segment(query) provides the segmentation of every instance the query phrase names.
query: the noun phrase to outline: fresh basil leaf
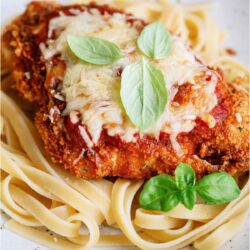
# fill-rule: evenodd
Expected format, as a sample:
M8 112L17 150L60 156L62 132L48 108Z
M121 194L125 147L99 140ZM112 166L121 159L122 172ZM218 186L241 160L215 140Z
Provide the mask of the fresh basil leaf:
M88 36L68 36L67 39L68 44L73 53L79 58L86 62L97 65L106 65L114 63L117 59L121 58L121 53L119 47L113 43L109 41L94 37Z
M121 99L126 112L133 124L140 129L144 130L152 126L158 119L163 112L165 108L167 101L167 93L165 85L164 77L161 72L143 58L139 62L126 66L122 74L120 96L121 94Z
M220 172L218 173L213 173L208 175L204 177L198 182L196 183L195 188L195 189L201 198L206 202L210 204L222 204L227 203L237 198L240 194L240 190L236 182L232 176L225 172Z
M166 199L167 201L172 194L177 192L177 188L174 179L170 176L165 174L161 174L154 177L153 177L148 181L146 183L143 188L143 189L140 194L139 201L142 208L150 210L159 210L163 211L164 207L167 208L167 205L165 201Z
M164 198L162 203L162 207L161 211L162 211L166 212L171 210L175 208L179 203L179 198L177 192L173 192L175 193L171 193L165 196L165 198Z
M192 187L188 187L187 189L181 190L179 192L179 198L181 203L188 209L192 210L193 207L196 201L196 192L194 188Z
M139 48L144 54L152 59L161 59L166 58L169 53L171 52L172 48L172 43L171 38L169 34L163 25L159 22L155 22L146 26L142 31L140 35L137 40L137 44Z
M195 172L192 167L188 164L184 163L180 163L177 167L175 171L175 176L176 184L178 188L178 189L182 189L188 187L188 186L192 186L195 184L195 180L196 176Z

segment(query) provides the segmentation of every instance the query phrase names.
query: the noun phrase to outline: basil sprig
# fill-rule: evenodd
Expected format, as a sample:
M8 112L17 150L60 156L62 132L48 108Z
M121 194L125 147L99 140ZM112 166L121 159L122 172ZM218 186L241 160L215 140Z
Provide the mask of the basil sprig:
M167 102L168 97L163 74L158 70L149 62L148 63L144 58L138 63L126 66L122 74L121 89L121 96L122 102L127 114L134 125L142 130L148 129L157 121L164 110ZM164 27L158 22L154 22L154 23L147 25L142 31L137 40L137 44L141 51L143 53L151 59L162 59L168 56L172 48L172 44L170 36Z
M121 58L121 52L118 46L115 44L109 41L102 39L94 37L88 36L68 36L67 39L68 44L71 50L75 55L76 56L86 62L97 65L108 65L114 63L117 59Z
M125 110L132 123L141 130L147 129L153 125L164 111L168 97L163 74L159 70L155 68L153 64L143 58L138 62L126 66L122 73L120 95ZM117 60L122 57L119 47L112 42L98 38L89 36L68 36L67 39L68 45L75 56L88 63L96 65L108 65L112 64ZM170 36L164 27L159 22L155 22L146 26L141 33L137 40L137 44L141 51L145 55L150 58L159 60L165 58L170 52L172 48L172 44Z
M239 196L240 192L240 190L232 176L224 172L221 172L217 173L213 173L204 177L198 182L196 184L195 189L198 194L202 197L202 199L208 203L213 204L223 204L231 201Z
M146 26L142 31L140 35L137 40L137 44L141 51L142 52L147 56L152 59L163 59L168 56L172 49L172 45L171 38L169 34L163 25L159 22L155 22Z
M142 58L139 62L126 66L122 74L120 95L125 109L133 124L137 127L142 130L149 128L152 124L156 122L164 110L166 105L167 99L167 93L165 85L164 77L161 72L157 69L149 62Z
M209 204L223 204L231 201L240 196L240 190L234 178L225 172L212 173L204 177L196 183L196 179L195 172L191 166L184 163L180 163L175 170L175 179L169 175L163 174L153 177L145 183L143 190L141 191L139 199L141 207L148 210L170 211L180 203L181 203L188 209L192 209L196 201L197 194L201 197L203 201Z

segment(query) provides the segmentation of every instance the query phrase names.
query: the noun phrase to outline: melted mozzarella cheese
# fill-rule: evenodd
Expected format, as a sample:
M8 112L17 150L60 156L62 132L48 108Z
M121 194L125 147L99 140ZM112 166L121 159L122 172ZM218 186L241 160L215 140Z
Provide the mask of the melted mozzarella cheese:
M49 26L48 38L55 32L57 38L54 40L50 38L47 42L47 47L43 44L40 45L44 58L48 59L59 52L62 57L67 63L67 67L63 81L62 92L65 97L66 103L66 108L62 114L69 115L76 111L80 113L81 117L81 121L86 127L91 137L91 141L83 127L79 126L80 131L89 146L97 143L103 128L107 129L108 134L113 136L118 134L125 142L135 141L134 133L153 135L158 138L160 130L170 134L172 145L178 155L183 154L182 150L176 139L177 135L182 132L189 132L195 127L195 119L198 117L202 118L207 117L209 112L214 108L217 103L217 99L214 92L219 75L214 71L209 69L201 63L196 60L196 56L180 38L172 36L173 49L170 55L165 59L153 63L164 75L169 98L165 111L155 125L151 128L145 131L139 131L130 121L123 109L119 93L120 89L120 78L117 73L127 65L139 60L141 56L137 51L136 46L136 42L139 32L135 25L131 26L126 20L126 15L122 14L115 14L111 16L107 14L101 15L97 9L92 9L88 12L84 12L76 16L68 16L62 15L51 20ZM113 65L103 66L97 66L84 63L68 54L67 35L87 35L102 38L113 42L118 45L125 55ZM179 86L187 82L193 85L192 90L188 97L189 101L184 104L178 104L174 105L173 100L178 90ZM205 80L207 75L211 76L209 81Z

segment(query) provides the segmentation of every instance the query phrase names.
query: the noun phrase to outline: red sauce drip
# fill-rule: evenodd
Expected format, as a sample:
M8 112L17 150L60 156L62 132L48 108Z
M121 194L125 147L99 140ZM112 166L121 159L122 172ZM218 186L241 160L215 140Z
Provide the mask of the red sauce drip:
M230 105L230 101L226 99L224 100L219 104L221 105L217 105L210 113L216 120L219 123L221 123L227 116L229 112Z
M69 136L71 145L74 147L78 148L82 148L84 146L84 142L80 134L80 131L78 127L79 126L79 122L74 124L74 123L71 122L70 116L69 115L66 119L65 123L66 123L67 132Z
M180 104L181 105L183 105L189 101L190 95L192 91L192 85L190 83L186 83L184 84L180 86L179 85L178 91L174 97L173 102L176 102Z
M203 133L207 131L208 127L207 123L199 118L196 118L195 123L196 121L196 128L198 128L198 130L199 130Z

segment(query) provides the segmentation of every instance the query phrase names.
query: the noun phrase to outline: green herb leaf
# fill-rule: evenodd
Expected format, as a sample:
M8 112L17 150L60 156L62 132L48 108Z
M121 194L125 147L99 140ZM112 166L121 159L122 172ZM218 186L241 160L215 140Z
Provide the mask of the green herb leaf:
M113 43L99 38L88 36L68 36L67 38L68 44L73 53L79 58L85 61L86 62L97 65L106 65L114 63L117 59L121 58L121 53L119 47Z
M177 199L178 201L177 192L177 188L174 180L171 176L164 174L160 174L160 175L153 177L148 181L145 184L143 189L140 194L139 200L141 207L145 209L151 210L170 211L167 209L170 209L178 204Z
M134 125L140 129L143 130L147 129L155 123L163 112L165 108L167 101L167 93L165 85L164 77L161 72L143 58L142 60L136 63L126 66L122 74L121 85L121 89L120 93L122 102L127 114Z
M180 202L188 209L192 209L196 201L196 193L198 193L205 202L212 204L222 204L227 203L239 197L240 193L240 189L234 179L228 174L224 172L210 174L204 177L194 185L195 181L195 172L188 164L180 163L176 169L175 175L175 179L169 175L163 174L153 177L146 183L140 195L140 199L139 199L141 207L145 209L152 210L169 211L179 204Z
M137 44L140 49L144 54L152 59L161 59L166 58L169 53L171 52L172 48L172 43L171 38L169 34L163 25L159 22L155 22L146 26L142 31L139 37L138 36Z
M194 188L192 187L188 187L187 189L181 190L179 192L179 198L181 203L188 209L192 210L193 207L196 201L196 192Z
M237 198L240 194L240 190L234 178L225 172L221 172L217 173L213 173L208 175L204 177L198 182L196 183L195 188L195 189L201 198L206 202L210 204L223 204L231 201Z
M195 184L195 180L196 176L195 172L192 167L188 164L184 163L180 163L177 167L175 171L175 176L176 184L178 188L179 189L183 189L187 187L192 186Z
M162 207L161 211L162 211L166 212L171 210L175 208L179 203L179 200L178 193L176 192L172 193L168 193L170 194L166 195L162 202Z

